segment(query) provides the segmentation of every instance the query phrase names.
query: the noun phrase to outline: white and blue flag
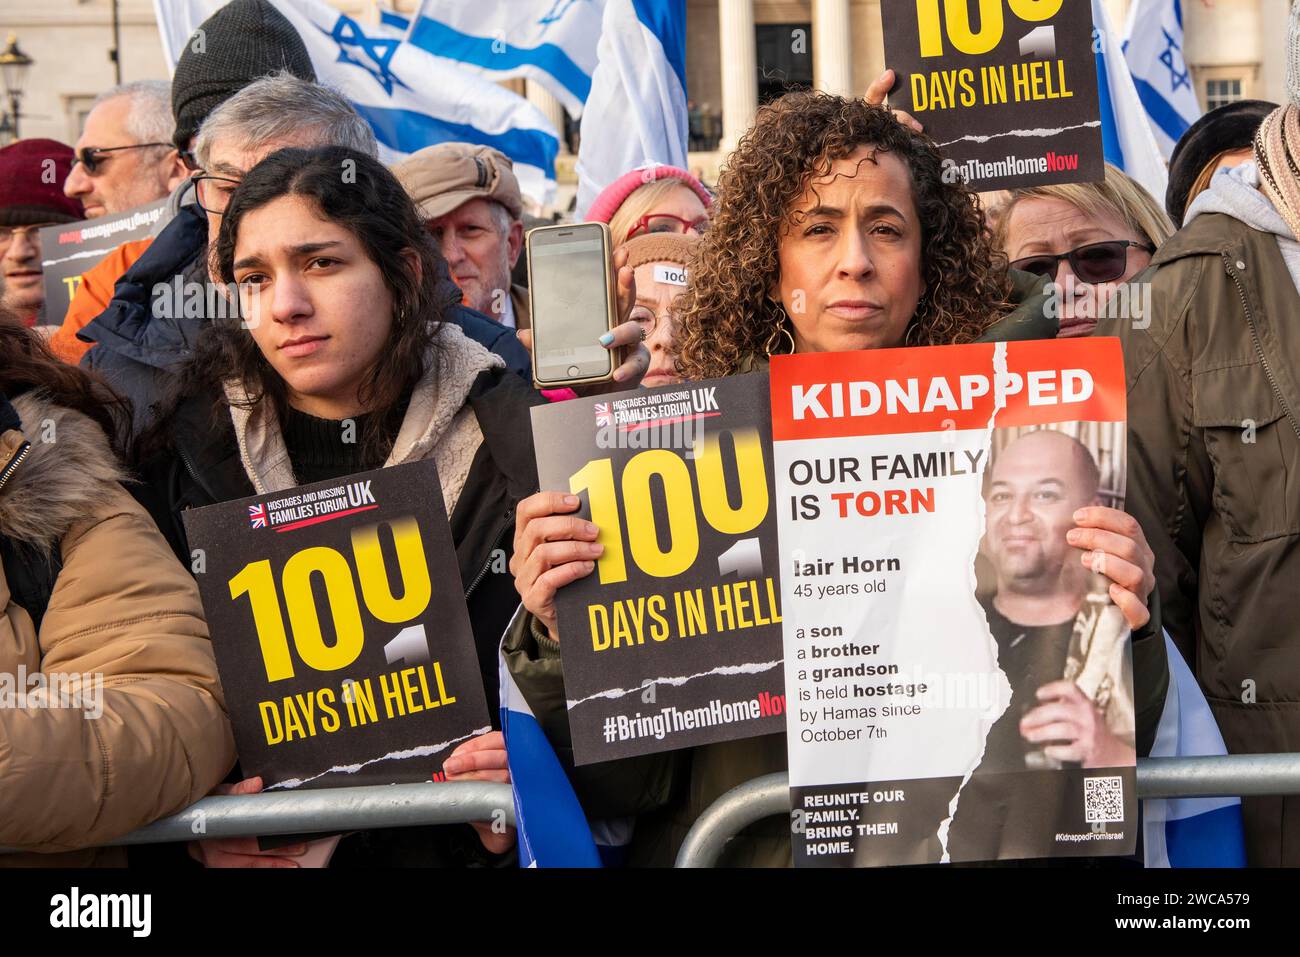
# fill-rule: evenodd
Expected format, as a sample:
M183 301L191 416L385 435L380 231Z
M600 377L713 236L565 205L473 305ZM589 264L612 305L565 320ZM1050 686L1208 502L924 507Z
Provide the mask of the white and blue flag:
M1241 801L1235 797L1215 798L1146 799L1142 802L1145 863L1147 867L1246 867ZM1151 757L1215 756L1227 753L1221 734L1209 706L1192 673L1172 641L1165 635L1170 677L1165 705L1151 752Z
M1163 202L1168 182L1167 166L1139 96L1120 43L1102 0L1092 0L1094 29L1093 40L1097 69L1105 160L1122 170L1144 187L1159 204Z
M621 175L649 164L663 164L686 168L688 147L685 62L686 0L606 0L592 88L582 118L580 147L577 168L579 183L576 211L580 220L599 192Z
M492 80L525 77L543 84L564 106L570 115L578 119L590 92L606 0L520 0L472 3L461 0L424 0L411 18L387 10L381 14L383 23L403 31L408 42L436 56L449 59Z
M1167 160L1183 133L1202 115L1189 69L1184 60L1182 0L1134 0L1130 9L1125 31L1124 52L1139 97L1148 116L1159 147Z
M520 867L596 867L620 865L631 836L632 820L589 822L567 776L550 743L510 673L503 656L499 653L501 727L505 740L515 807ZM521 606L516 613L516 620L526 613Z
M423 147L451 140L492 146L511 158L522 192L541 204L552 201L555 188L554 162L559 148L558 135L542 112L522 97L451 62L404 42L403 33L391 25L367 26L317 0L270 0L301 35L320 81L345 95L374 129L383 161L390 164ZM173 5L163 0L154 0L165 51L178 54L201 21L224 4L215 0L189 0Z

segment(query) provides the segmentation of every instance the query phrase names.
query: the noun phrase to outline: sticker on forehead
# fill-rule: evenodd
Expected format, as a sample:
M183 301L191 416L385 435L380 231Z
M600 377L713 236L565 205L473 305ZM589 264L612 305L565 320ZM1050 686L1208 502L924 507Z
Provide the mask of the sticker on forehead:
M654 266L654 280L658 282L681 286L687 286L687 271L685 267L677 264L669 264L661 263Z

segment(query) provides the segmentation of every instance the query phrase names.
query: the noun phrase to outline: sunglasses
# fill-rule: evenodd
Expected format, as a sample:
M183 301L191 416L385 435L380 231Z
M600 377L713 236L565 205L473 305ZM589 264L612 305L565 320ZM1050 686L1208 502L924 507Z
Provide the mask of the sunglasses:
M691 220L669 214L651 214L640 217L628 233L629 239L642 234L665 233L687 234L692 232L701 236L707 228L709 221L707 215Z
M73 166L80 162L84 167L87 174L94 175L109 154L123 151L155 147L164 147L173 148L173 144L168 143L154 142L109 148L85 147L77 151L73 162Z
M1127 268L1127 249L1133 246L1154 253L1154 245L1133 241L1114 240L1087 244L1058 255L1044 254L1022 258L1009 263L1012 268L1053 279L1057 275L1061 260L1067 260L1076 277L1084 283L1095 284L1113 281L1122 277Z

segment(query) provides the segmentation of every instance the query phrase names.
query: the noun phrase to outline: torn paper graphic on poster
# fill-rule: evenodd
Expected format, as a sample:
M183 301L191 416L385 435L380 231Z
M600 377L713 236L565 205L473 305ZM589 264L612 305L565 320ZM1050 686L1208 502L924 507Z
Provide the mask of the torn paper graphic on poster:
M1125 469L1125 393L1122 361L1116 340L1087 339L777 357L771 371L776 506L781 576L794 855L797 865L848 866L1133 853L1136 819L1134 720L1128 624L1109 596L1103 567L1065 540L1078 508L1092 504L1122 509ZM1063 737L1043 739L1040 730L1049 727Z

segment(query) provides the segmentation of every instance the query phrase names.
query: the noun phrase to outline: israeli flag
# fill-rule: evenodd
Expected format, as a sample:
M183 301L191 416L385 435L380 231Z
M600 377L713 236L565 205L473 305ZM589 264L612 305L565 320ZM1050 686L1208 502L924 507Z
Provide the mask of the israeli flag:
M650 163L687 167L687 121L685 60L686 0L606 0L594 74L581 125L581 141L576 169L579 181L576 210L579 221L601 190L620 176Z
M1240 798L1234 797L1208 798L1149 799L1142 801L1145 863L1147 867L1246 867L1246 860ZM1227 751L1211 710L1192 673L1167 633L1165 639L1170 675L1166 701L1151 753L1152 757L1225 755Z
M1164 157L1168 159L1181 136L1202 115L1190 74L1183 55L1183 20L1180 0L1135 0L1130 9L1125 31L1124 52L1139 97L1150 119L1155 137Z
M501 86L404 42L402 32L391 26L366 27L318 0L270 0L298 31L308 51L320 82L345 95L374 129L383 162L390 164L426 146L451 140L492 146L511 158L521 191L538 203L551 203L555 190L554 162L560 146L557 134L545 116L533 104ZM202 20L224 4L213 0L188 0L173 6L165 0L154 0L165 51L179 52Z
M632 829L632 821L589 822L548 739L510 673L503 655L499 654L501 726L505 740L515 807L520 867L590 867L613 866L621 863ZM514 619L527 613L520 605Z
M589 94L596 63L596 49L606 0L513 0L509 3L499 2L468 3L463 0L424 0L411 18L387 10L381 14L382 22L404 32L408 43L494 80L525 77L543 84L575 119L580 117Z
M1168 173L1166 164L1137 91L1120 43L1102 0L1092 0L1093 22L1093 46L1096 60L1105 160L1122 170L1144 187L1161 204L1167 189Z

